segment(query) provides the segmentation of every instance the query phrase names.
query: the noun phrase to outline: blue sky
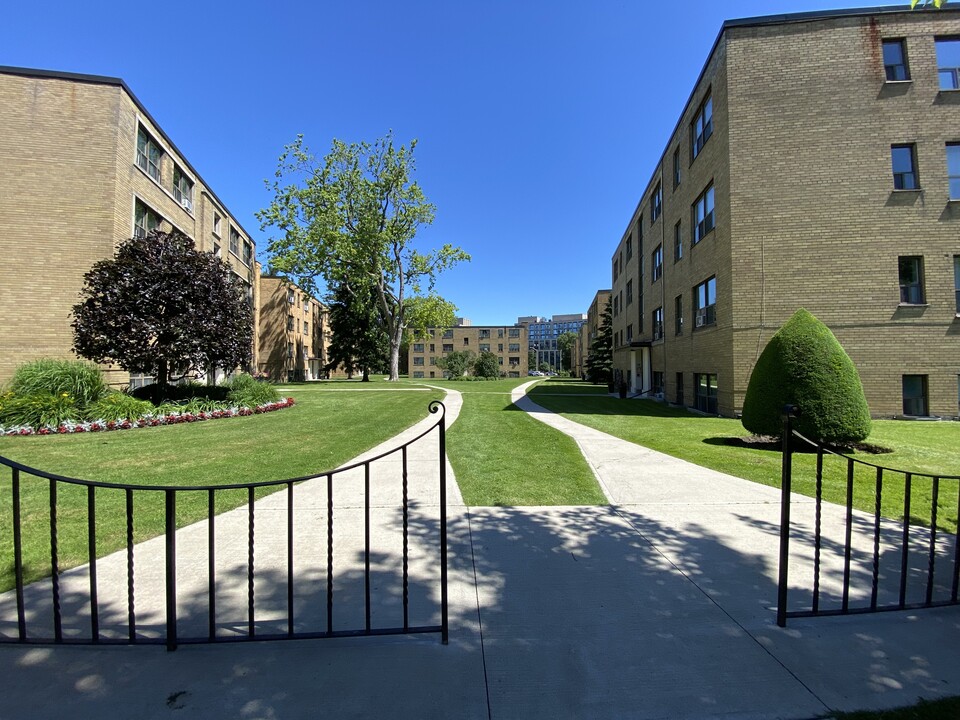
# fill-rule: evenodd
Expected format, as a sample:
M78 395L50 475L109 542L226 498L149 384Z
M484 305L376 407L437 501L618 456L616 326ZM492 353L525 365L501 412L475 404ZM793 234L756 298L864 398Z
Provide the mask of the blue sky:
M476 324L513 323L517 316L585 312L597 289L610 286L610 259L725 19L836 8L843 4L822 1L696 0L689 2L535 0L465 3L447 0L320 2L170 2L148 6L124 2L9 3L0 26L0 64L122 77L207 182L257 241L262 261L268 238L253 215L271 201L263 180L272 177L281 149L300 132L317 155L325 155L333 138L349 141L372 140L392 129L398 142L418 138L416 178L438 210L435 222L417 240L425 250L448 242L463 247L474 260L443 275L436 287Z

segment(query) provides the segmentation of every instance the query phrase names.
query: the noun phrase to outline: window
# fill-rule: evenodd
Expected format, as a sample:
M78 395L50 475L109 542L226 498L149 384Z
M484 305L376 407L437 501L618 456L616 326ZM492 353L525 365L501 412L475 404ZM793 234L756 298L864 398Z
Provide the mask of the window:
M160 166L161 157L163 153L160 147L156 142L146 131L142 126L139 126L137 140L137 165L158 183L161 181Z
M423 343L414 343L413 346L413 352L416 353L422 353L425 351L425 347Z
M490 330L488 329L480 329L478 335L479 339L486 339L490 338Z
M882 44L882 49L886 80L891 82L896 81L906 81L910 79L906 60L906 56L904 40L900 39L893 40L884 40Z
M446 353L453 352L453 344L451 343L444 343L442 346L442 352Z
M909 416L928 416L928 375L902 375L903 414Z
M674 233L674 261L676 262L682 259L683 254L682 245L682 236L681 221L678 221L675 226Z
M664 373L661 371L652 371L652 393L658 395L662 395L664 391Z
M293 331L294 329L294 319L292 315L290 315L287 319L287 331Z
M629 280L626 285L626 305L632 304L633 300L633 285L632 280Z
M644 237L643 232L643 216L642 214L638 217L637 224L637 232L638 240L637 247L638 253L642 253L642 245Z
M681 335L683 331L683 311L682 294L675 297L675 335Z
M293 358L294 356L294 346L292 342L288 342L287 346L288 352L288 358Z
M656 282L662 275L662 266L663 260L662 245L658 245L652 253L652 264L653 268L652 273L652 282Z
M694 228L693 243L695 244L701 241L709 232L713 230L715 225L714 216L714 188L712 184L697 198L694 204L694 210L693 214L694 224Z
M696 397L696 402L695 407L700 411L712 414L717 414L717 374L704 374L696 373L694 378Z
M160 216L155 213L138 199L135 204L135 214L134 233L136 237L144 237L150 232L159 228L161 221Z
M415 379L420 378L424 378L424 371L414 371L413 376Z
M431 366L435 366L438 358L431 356L429 360L431 361L429 363Z
M676 375L676 396L676 404L680 405L684 405L684 378L682 372L678 372Z
M923 273L923 257L913 256L915 257L900 257L898 263L899 272L900 304L924 304Z
M520 352L520 343L509 343L508 351L511 352Z
M673 186L675 190L679 186L681 181L680 151L680 147L677 147L673 155Z
M701 105L697 112L691 127L691 134L692 142L691 153L693 158L697 157L712 134L712 96L708 96Z
M447 330L443 333L442 338L445 339L452 339L453 337L453 331L451 330Z
M213 255L218 258L220 258L222 254L221 246L217 243L213 243Z
M303 309L308 311L309 307L309 298L306 294L303 297Z
M651 223L656 222L662 211L662 191L661 184L658 182L650 199L650 205Z
M632 257L633 251L632 234L628 236L626 244L626 257L629 261Z
M952 200L960 200L960 143L948 143L946 146L947 166L949 185L949 198Z
M489 343L480 343L479 346L479 351L482 352L489 352L491 347Z
M502 328L498 328L497 332L498 334L498 338L503 338L504 336L504 329Z
M288 289L287 294L287 302L290 304L295 304L295 293L293 289Z
M239 256L240 248L240 236L237 230L231 227L230 229L229 244L230 252L236 256Z
M213 228L213 233L219 237L221 234L221 216L216 212L214 213Z
M512 356L508 358L509 365L512 367L518 366L520 363L520 358L518 357Z
M892 166L895 190L915 190L919 188L917 179L914 144L891 146Z
M243 261L247 266L251 265L253 257L253 247L251 243L244 241L243 246ZM308 303L307 298L304 298L304 307L306 308Z
M663 339L663 312L662 307L657 307L652 314L652 332L654 341Z
M423 356L417 356L413 358L413 364L416 366L424 366L425 362Z
M612 276L613 274L613 281L616 282L618 275L618 262L616 256L613 261Z
M939 82L940 90L955 90L960 89L960 39L937 39L936 48Z
M303 322L303 334L305 335L309 335L309 322L305 320Z
M193 190L194 184L186 174L181 170L179 166L175 165L173 177L173 194L176 200L185 208L192 211L193 207Z
M469 346L469 339L470 338L466 337L464 338L463 339L463 345L465 346Z
M954 264L955 290L956 312L960 316L960 254L953 257Z
M631 324L626 327L626 342L629 344L633 339L633 325Z
M504 360L502 356L500 357L498 357L498 365L502 365L501 366L504 364Z
M431 343L429 347L429 351L432 353L436 352L435 351L435 344Z
M521 334L520 329L521 328L510 328L508 334L510 338L519 338Z
M699 328L716 324L716 278L712 277L694 288L695 328Z
M500 353L504 352L504 346L502 343L498 343L498 352Z

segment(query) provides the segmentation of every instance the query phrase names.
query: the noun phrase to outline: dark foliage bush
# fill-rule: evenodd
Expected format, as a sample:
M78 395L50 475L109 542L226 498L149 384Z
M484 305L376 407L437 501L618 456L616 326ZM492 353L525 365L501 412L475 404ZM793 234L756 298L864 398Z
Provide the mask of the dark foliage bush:
M192 382L179 385L166 384L164 385L156 384L147 385L133 390L131 394L137 399L146 400L156 405L169 402L179 402L200 399L224 402L228 399L230 388L224 385L212 386Z
M759 358L750 379L743 405L742 424L748 431L760 435L780 436L782 432L782 411L786 404L799 406L800 414L793 427L804 436L830 444L848 444L861 441L869 435L871 424L869 411L857 370L829 328L804 309L800 309L771 339Z

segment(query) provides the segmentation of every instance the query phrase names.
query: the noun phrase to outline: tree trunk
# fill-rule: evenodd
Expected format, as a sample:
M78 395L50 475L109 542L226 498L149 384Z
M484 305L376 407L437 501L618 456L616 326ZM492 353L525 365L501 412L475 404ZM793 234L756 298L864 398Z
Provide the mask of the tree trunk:
M401 341L403 333L403 329L400 323L397 323L397 327L390 338L390 362L389 381L398 381L399 377L399 353Z
M368 382L370 381L369 376L369 370L365 365L362 370L362 382Z
M161 360L158 365L155 379L155 383L163 387L167 385L169 378L169 370L167 362L165 360Z

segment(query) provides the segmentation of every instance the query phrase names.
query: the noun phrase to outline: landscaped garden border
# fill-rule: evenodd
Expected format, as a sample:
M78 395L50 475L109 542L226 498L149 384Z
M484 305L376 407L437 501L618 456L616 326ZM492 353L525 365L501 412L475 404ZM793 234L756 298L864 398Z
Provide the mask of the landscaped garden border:
M293 397L288 397L284 400L258 405L252 408L245 406L233 407L217 410L193 412L172 412L156 414L148 413L134 420L126 419L119 421L107 421L100 419L76 423L68 421L55 426L48 425L38 428L28 426L0 427L0 436L23 436L65 434L122 430L214 420L253 415L276 411L293 406L295 402Z

